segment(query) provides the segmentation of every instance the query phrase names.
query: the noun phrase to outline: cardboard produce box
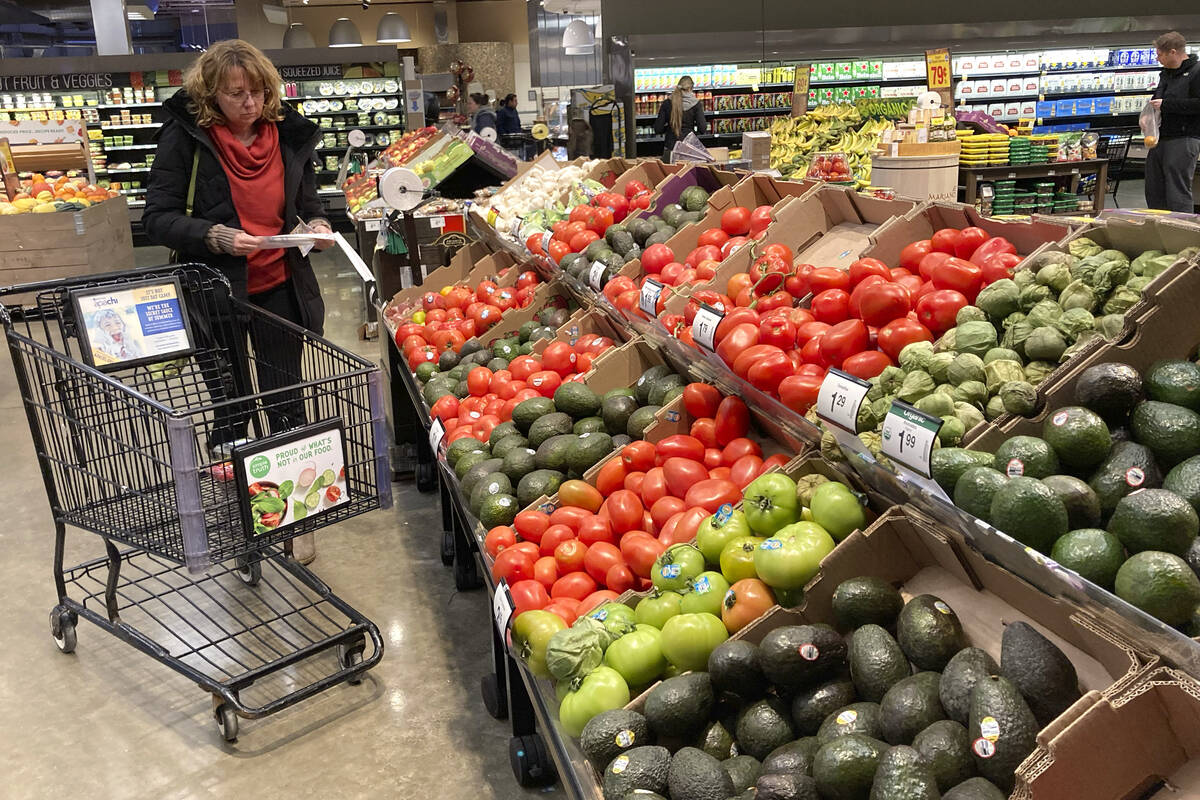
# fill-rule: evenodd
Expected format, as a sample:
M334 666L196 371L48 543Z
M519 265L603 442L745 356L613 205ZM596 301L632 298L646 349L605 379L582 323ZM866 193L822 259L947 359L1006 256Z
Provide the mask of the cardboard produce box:
M131 269L135 266L128 206L125 197L116 197L78 211L43 214L21 214L0 217L0 283L7 285L28 283Z

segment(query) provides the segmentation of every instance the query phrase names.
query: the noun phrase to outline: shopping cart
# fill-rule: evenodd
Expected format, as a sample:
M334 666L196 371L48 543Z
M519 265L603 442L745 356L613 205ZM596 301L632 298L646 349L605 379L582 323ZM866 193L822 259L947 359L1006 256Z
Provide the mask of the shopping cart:
M225 740L237 739L238 718L261 718L342 682L358 683L384 652L378 629L290 556L291 538L391 504L380 372L374 365L303 329L233 297L224 276L202 265L179 265L0 288L0 313L55 523L54 578L59 601L50 614L51 632L60 651L72 653L81 616L211 692L216 722ZM65 530L68 525L102 536L105 555L64 570ZM295 364L258 363L247 336L252 325L260 340L295 348ZM311 456L295 481L260 481L269 468ZM141 341L116 328L109 307L138 325ZM336 469L315 470L331 458Z

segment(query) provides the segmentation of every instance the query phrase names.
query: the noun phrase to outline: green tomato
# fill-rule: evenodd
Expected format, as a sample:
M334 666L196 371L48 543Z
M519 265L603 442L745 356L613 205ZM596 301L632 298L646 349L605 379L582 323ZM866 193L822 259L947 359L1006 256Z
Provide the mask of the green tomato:
M797 522L780 530L777 535L762 542L754 554L754 566L759 577L770 586L786 589L799 589L815 576L820 568L820 562L836 545L829 533L814 522Z
M666 590L680 591L687 587L688 583L702 572L705 566L704 557L696 547L690 544L677 544L670 547L657 557L651 571L651 580L655 588L661 591Z
M624 635L610 645L605 654L604 663L621 674L629 686L645 686L658 677L668 664L662 652L661 643L661 632L646 625L644 629L640 629Z
M663 591L651 594L641 599L636 606L634 615L636 623L648 625L661 630L669 618L681 613L681 595L673 591Z
M610 602L602 605L592 611L586 616L601 623L604 627L610 642L633 630L636 622L634 609L622 603Z
M546 663L546 651L549 640L558 631L566 628L565 622L555 614L540 610L529 610L517 615L512 626L512 649L528 666L535 676L546 678L550 676Z
M559 708L559 717L564 729L571 737L579 738L587 722L604 711L623 707L630 701L630 693L628 685L620 673L611 667L600 666L578 681L573 682L570 689L562 699Z
M794 480L781 473L771 473L759 476L747 486L743 495L743 510L752 533L762 536L771 536L782 528L797 521L799 512L797 497L797 486Z
M836 482L828 482L820 485L814 492L811 502L812 520L825 529L835 540L840 542L853 531L865 527L866 517L860 497L843 484Z
M724 512L727 507L723 506L718 512L702 521L697 531L696 542L708 565L717 565L722 551L726 543L732 539L741 536L749 536L751 532L744 513L740 510L730 508L728 513Z
M693 613L706 612L720 617L724 597L730 585L721 573L713 571L703 572L693 580L689 588L683 595L680 607L682 613Z
M695 670L705 670L712 650L728 638L728 631L719 617L706 613L691 613L678 615L668 620L662 631L662 651L667 660L680 671Z
M757 547L765 540L761 537L749 536L742 536L729 541L723 549L719 558L720 570L727 581L731 584L741 579L758 577L754 564L754 558Z

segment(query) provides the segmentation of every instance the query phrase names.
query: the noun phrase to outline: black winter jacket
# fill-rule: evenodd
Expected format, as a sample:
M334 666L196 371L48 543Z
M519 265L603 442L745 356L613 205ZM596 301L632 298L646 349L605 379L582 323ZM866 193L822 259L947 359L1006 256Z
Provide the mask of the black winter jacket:
M247 298L247 269L245 257L213 253L204 242L205 235L215 223L239 229L243 228L233 204L229 182L208 132L196 124L194 115L187 110L188 97L182 89L163 104L169 118L158 134L156 155L149 178L143 222L149 241L176 250L182 262L203 262L218 269L228 277L235 297ZM284 220L282 234L292 229L300 217L306 221L323 216L311 157L320 136L318 126L284 104L284 118L277 123L281 155L284 165ZM294 247L285 250L292 288L296 292L303 326L318 334L323 332L324 304L317 279L309 260ZM186 200L196 149L200 148L192 216L186 215Z
M664 136L664 153L673 149L678 140L687 136L689 132L695 131L699 136L707 133L707 123L702 106L699 102L682 113L680 136L677 137L671 126L672 101L669 97L661 103L660 110L654 124L655 132Z
M1159 82L1153 94L1154 98L1162 99L1161 112L1160 138L1200 137L1200 68L1195 55L1189 55L1177 69L1162 68Z

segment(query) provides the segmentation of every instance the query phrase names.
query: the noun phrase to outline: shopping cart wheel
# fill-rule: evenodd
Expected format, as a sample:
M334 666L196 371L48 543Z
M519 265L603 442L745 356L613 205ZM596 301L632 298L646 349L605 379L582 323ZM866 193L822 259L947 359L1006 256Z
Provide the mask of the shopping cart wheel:
M485 706L490 716L498 720L504 720L507 716L507 699L499 684L496 674L490 673L481 678L481 692Z
M249 556L238 556L236 563L236 574L242 582L249 586L256 586L259 582L261 578L261 562L255 557L253 561Z
M57 647L63 653L68 654L74 651L77 643L76 632L76 617L74 612L57 605L50 614L51 633Z
M350 668L363 662L363 655L365 643L350 644L352 645L340 644L337 647L337 652L339 663L343 668ZM347 683L354 685L362 684L362 672L355 675L347 678Z
M469 553L456 559L454 565L455 586L459 590L471 590L481 588L483 584L475 564L473 556Z
M510 760L513 771L519 785L528 788L549 786L557 780L557 774L552 760L540 735L536 733L525 736L513 737L510 740Z
M433 492L437 487L436 463L418 463L416 470L416 483L417 487L420 492Z
M214 709L214 714L217 726L224 740L228 742L233 742L237 740L238 736L238 717L232 708L225 704L221 704Z
M441 560L444 566L451 566L454 562L454 538L453 531L443 531L441 539L440 550Z

